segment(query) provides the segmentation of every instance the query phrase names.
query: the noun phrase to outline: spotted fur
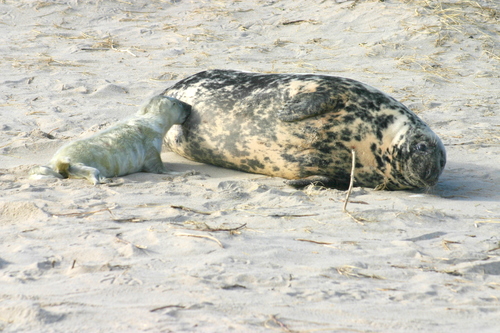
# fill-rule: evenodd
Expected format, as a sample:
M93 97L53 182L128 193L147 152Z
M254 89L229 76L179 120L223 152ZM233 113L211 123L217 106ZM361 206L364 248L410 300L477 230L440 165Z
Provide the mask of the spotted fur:
M175 126L166 136L167 145L175 152L190 159L223 167L289 179L289 185L301 186L318 181L327 186L342 187L348 184L350 178L351 150L356 150L355 185L394 190L433 186L436 182L445 165L445 149L440 140L423 121L402 104L386 94L370 86L351 79L324 75L304 74L264 74L224 70L209 70L188 77L162 92L192 105L192 114L183 126Z

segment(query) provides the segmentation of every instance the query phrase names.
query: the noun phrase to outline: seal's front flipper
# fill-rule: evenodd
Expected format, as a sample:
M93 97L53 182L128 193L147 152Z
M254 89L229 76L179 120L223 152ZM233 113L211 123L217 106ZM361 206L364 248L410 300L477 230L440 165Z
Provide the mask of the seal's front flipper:
M326 187L330 187L340 189L347 189L347 184L340 183L336 181L331 178L324 176L312 176L300 179L288 180L284 183L295 188L302 188L309 185L314 185Z
M168 173L168 171L162 162L160 153L155 148L151 146L146 152L143 168L142 167L142 172L151 173L161 174L164 173Z
M338 103L338 100L334 98L331 92L314 92L310 93L299 93L291 98L290 100L286 101L284 107L278 111L278 118L283 121L288 122L298 121L300 120L330 112L336 108Z

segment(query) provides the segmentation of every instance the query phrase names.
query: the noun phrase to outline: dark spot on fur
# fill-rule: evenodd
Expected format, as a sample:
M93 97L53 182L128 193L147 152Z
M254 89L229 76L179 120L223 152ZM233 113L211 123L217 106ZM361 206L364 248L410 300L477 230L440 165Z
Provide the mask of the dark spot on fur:
M338 136L336 132L332 131L328 131L326 134L328 140L329 139L331 141L337 140Z
M344 141L350 141L352 138L352 131L347 128L344 128L341 132L341 140Z
M393 123L394 123L394 116L392 115L381 115L377 117L376 117L375 121L374 121L377 127L385 130L386 129Z
M258 169L264 169L265 167L259 160L255 159L247 159L245 163L247 163L250 168L255 171Z
M342 118L343 123L347 124L351 124L352 123L356 120L356 116L354 115L347 115Z
M384 164L385 166L385 164L382 158L378 155L374 155L377 163L377 167L383 171L384 170L385 170Z

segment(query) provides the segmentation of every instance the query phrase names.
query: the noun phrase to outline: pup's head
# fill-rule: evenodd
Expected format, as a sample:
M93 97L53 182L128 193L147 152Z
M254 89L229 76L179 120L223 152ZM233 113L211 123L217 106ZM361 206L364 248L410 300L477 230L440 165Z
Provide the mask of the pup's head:
M160 117L165 123L169 125L178 124L182 124L187 119L191 112L191 106L181 101L174 98L161 95L159 95L154 97L146 104L139 111L138 115L149 117Z

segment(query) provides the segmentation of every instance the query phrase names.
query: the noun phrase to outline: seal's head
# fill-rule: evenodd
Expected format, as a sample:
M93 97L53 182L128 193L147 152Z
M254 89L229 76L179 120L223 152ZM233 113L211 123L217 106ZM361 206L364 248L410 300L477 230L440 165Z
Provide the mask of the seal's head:
M154 97L146 104L141 108L138 114L145 117L151 117L151 118L160 116L164 121L166 123L171 125L176 124L182 124L187 119L191 112L191 106L181 101L174 98L160 95Z
M409 130L405 135L403 140L395 152L395 159L399 162L397 168L400 174L405 178L400 181L414 187L430 187L436 184L446 164L446 152L443 144L436 134L426 127L417 127Z

